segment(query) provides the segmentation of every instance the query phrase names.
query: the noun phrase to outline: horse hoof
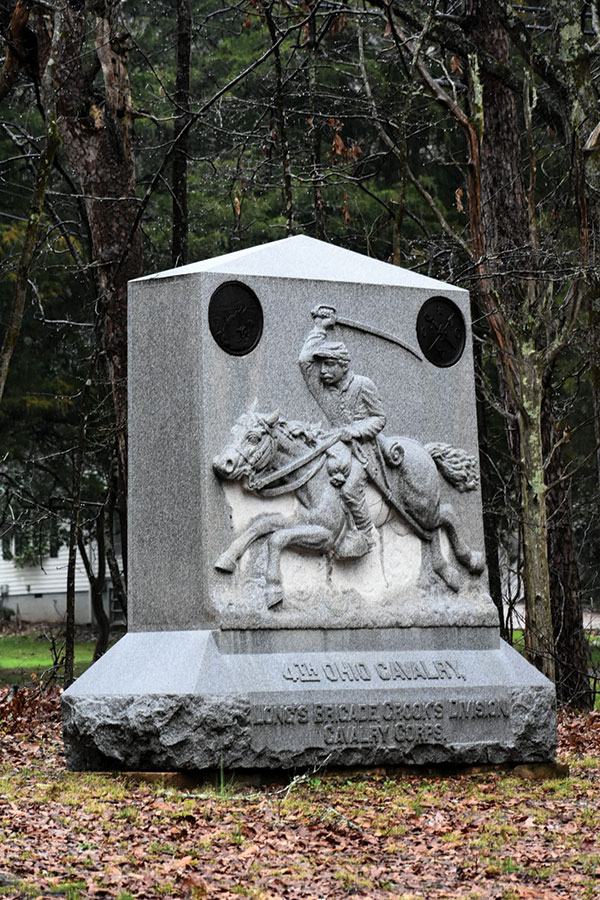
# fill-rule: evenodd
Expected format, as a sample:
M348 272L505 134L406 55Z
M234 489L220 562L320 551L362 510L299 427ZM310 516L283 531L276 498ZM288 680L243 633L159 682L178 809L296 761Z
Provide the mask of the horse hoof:
M222 554L215 563L214 568L219 571L227 573L234 573L236 566L236 561L229 558L226 554Z
M471 551L468 569L473 574L481 574L485 567L485 556L483 552L479 551Z
M452 566L446 565L437 573L451 590L457 593L459 592L461 583L458 571Z
M269 610L274 607L283 601L283 592L281 588L275 587L269 587L265 593L266 606Z

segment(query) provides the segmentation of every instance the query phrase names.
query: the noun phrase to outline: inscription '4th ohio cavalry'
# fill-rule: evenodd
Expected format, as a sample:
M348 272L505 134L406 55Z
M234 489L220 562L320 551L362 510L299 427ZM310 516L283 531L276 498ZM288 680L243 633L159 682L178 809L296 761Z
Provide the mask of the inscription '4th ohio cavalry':
M326 662L318 665L308 662L294 662L284 667L282 674L284 679L292 682L313 683L362 682L379 681L432 681L455 680L466 681L466 676L457 663L446 660L435 660L431 661L419 660L409 661L388 660L378 661L371 665L364 662Z

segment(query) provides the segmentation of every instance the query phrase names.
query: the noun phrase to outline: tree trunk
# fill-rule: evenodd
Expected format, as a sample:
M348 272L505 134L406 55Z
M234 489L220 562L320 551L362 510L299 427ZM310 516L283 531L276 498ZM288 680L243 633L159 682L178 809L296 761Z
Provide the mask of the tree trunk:
M58 125L64 151L80 183L90 230L97 282L100 335L112 391L117 436L123 480L127 475L127 281L141 274L141 246L139 233L131 234L137 208L134 156L131 138L132 112L127 63L126 39L114 27L119 5L115 0L98 0L92 5L66 0L56 11L51 35L46 31L43 18L39 17L38 42L40 77L46 109L56 105ZM102 72L104 91L102 99L98 100L95 76L98 66ZM89 33L94 37L95 61L90 64Z
M109 487L106 505L106 513L104 519L104 543L107 562L111 577L113 590L121 609L126 622L127 619L127 594L125 568L123 575L118 564L114 543L114 526L116 506L116 501L118 493L118 470L114 466L109 479ZM126 533L121 530L121 538L123 559L126 560Z
M73 508L71 510L71 519L69 533L66 591L65 642L64 669L63 682L65 688L69 687L74 681L75 616L75 583L77 540L79 524L78 520L79 512L79 495L74 500ZM76 478L79 465L76 458L74 465L76 474L73 480L73 488L76 489Z
M176 79L174 98L176 103L174 138L177 146L173 156L172 167L173 219L172 244L172 265L175 267L186 264L188 257L188 236L189 224L187 190L187 161L189 145L189 131L188 127L190 104L190 66L192 17L190 0L176 0L177 22L177 46Z
M543 437L544 455L547 461L545 474L546 484L551 486L546 493L546 505L548 521L548 552L556 673L556 687L558 700L579 708L592 708L593 700L588 672L588 660L587 645L583 625L583 613L581 601L581 586L577 564L571 512L570 482L563 480L565 475L561 449L554 446L556 436L556 424L551 405L550 388L546 387L544 400Z
M555 676L554 639L552 590L559 588L555 577L551 583L548 551L553 545L548 533L548 517L542 433L545 413L542 374L545 368L546 350L536 337L540 326L539 298L543 295L545 273L540 273L537 285L522 282L520 273L534 271L537 248L535 209L533 191L535 180L535 150L530 144L530 185L526 192L521 171L522 133L515 96L505 83L488 72L481 74L480 92L472 91L479 99L482 130L481 153L481 197L484 243L491 279L490 284L499 299L503 317L511 323L512 346L507 353L517 362L508 361L506 346L498 346L499 371L509 423L516 418L517 432L508 424L508 442L520 467L520 490L523 525L524 581L526 608L526 647L530 660L553 681ZM471 0L469 34L479 49L505 64L509 63L510 40L493 5L481 0ZM563 573L565 581L573 581L577 572ZM572 533L562 536L572 546ZM569 615L578 616L575 605Z
M598 491L600 492L600 365L596 364L591 374L593 411L594 419L594 434L596 446L595 460L596 468L596 482Z
M485 402L479 390L476 399L477 415L478 423L480 479L482 495L484 534L485 551L491 597L497 609L501 636L506 640L508 636L505 620L498 551L498 520L493 510L494 502L494 476L489 461L491 457L491 450L489 443L488 420ZM476 367L481 369L481 355L478 341L475 345Z
M92 563L80 533L78 537L78 544L80 555L85 567L90 587L92 609L96 625L97 633L93 661L97 661L106 651L108 647L110 632L110 622L104 607L103 597L105 585L106 567L106 558L104 548L104 530L105 510L101 508L96 518L94 530L98 560L97 565L97 574L94 573Z
M316 29L316 17L312 16L308 25L310 37L308 51L309 55L308 66L309 107L312 112L309 122L308 137L310 144L311 168L311 175L313 190L313 204L315 220L315 237L322 240L325 238L325 213L321 174L321 137L317 119L317 110L316 67L317 58Z
M527 656L531 662L551 680L555 681L555 665L553 649L553 632L547 545L548 538L544 462L541 427L543 388L536 350L526 347L519 360L519 370L521 374L521 407L518 418L522 462L521 467L521 489L523 524L524 580L526 602L526 628L525 639Z
M283 196L286 225L286 236L292 235L294 228L294 210L290 156L284 99L283 70L280 48L276 45L278 36L272 13L272 7L264 2L263 10L274 49L274 57L276 77L276 91L275 102L279 140L281 153Z
M33 4L31 0L17 0L16 4L7 27L2 29L5 40L5 52L4 61L0 73L0 102L7 96L15 84L24 65L33 64L35 55L34 49L35 43L33 36L27 27L31 8Z
M77 446L75 450L73 462L71 519L69 533L66 596L65 652L64 673L64 687L68 688L74 680L75 613L75 583L76 557L79 539L81 492L85 453L85 441L88 415L82 409ZM82 402L86 401L90 385L89 379L82 394Z

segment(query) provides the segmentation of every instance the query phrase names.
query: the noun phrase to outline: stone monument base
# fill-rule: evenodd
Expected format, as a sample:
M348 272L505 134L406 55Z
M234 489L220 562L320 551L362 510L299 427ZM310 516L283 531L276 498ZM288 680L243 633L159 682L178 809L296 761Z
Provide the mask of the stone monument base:
M326 630L130 632L62 695L64 734L68 767L74 770L199 770L223 766L230 769L295 768L330 765L531 763L553 760L556 746L555 686L499 638L497 627Z

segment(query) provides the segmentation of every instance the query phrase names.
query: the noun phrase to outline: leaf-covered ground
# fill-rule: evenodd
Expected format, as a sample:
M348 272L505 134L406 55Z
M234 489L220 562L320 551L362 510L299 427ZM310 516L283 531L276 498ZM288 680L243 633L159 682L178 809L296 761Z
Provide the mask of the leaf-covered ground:
M136 782L128 777L67 773L63 759L57 691L36 698L34 690L22 689L9 701L7 691L0 693L0 898L88 898L263 898L411 898L537 898L600 898L600 714L561 717L559 758L570 765L570 776L535 782L496 771L436 777L371 770L361 773L316 774L264 787L225 784L177 789L170 785Z

